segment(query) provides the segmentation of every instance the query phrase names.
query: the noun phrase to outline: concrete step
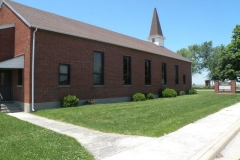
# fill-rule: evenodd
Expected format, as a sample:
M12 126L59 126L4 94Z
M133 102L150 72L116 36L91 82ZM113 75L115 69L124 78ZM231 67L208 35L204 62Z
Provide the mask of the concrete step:
M4 109L6 110L1 110L1 113L11 113L22 112L22 110L8 110Z
M5 103L1 104L1 110L0 111L3 113L9 113L22 112L21 108L15 104L11 102L3 102Z

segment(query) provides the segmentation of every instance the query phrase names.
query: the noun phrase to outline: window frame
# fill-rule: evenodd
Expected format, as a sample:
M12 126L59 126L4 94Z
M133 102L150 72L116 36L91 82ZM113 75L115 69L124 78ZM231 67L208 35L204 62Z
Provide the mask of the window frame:
M70 64L67 64L59 63L59 77L58 82L59 80L58 85L62 86L65 85L70 85ZM60 66L67 66L68 68L68 73L67 74L63 73L61 73L60 68ZM67 83L61 83L60 78L62 75L67 76Z
M167 85L167 63L163 62L162 63L162 85ZM163 82L163 80L164 80L164 81Z
M179 69L178 65L175 65L175 85L179 85Z
M131 56L123 56L123 84L126 85L131 85ZM129 63L127 65L127 70L128 70L126 74L125 71L125 58L127 58ZM125 82L125 76L127 76L129 80L129 82Z
M94 51L93 54L93 84L96 85L104 85L104 53L99 51ZM101 67L101 73L95 73L95 63L94 58L95 60L95 54L101 54L101 65L102 69ZM95 75L100 75L101 79L101 82L99 83L95 83L95 78L94 80Z
M145 85L151 85L151 60L149 60L145 59ZM146 65L147 63L148 65ZM148 68L146 67L148 66Z

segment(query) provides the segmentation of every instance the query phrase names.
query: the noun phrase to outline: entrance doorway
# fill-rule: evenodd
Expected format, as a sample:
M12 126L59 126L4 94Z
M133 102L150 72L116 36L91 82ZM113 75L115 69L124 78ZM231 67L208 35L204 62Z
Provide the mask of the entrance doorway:
M0 70L0 92L3 98L3 101L11 101L12 99L12 71L10 70Z

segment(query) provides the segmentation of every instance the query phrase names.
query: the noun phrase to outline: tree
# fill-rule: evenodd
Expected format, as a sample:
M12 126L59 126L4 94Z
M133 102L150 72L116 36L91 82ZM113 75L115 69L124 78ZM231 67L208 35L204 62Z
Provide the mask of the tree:
M222 56L220 63L218 65L219 71L222 79L226 79L235 80L238 82L240 82L240 25L236 25L235 29L234 27L231 43L228 45L227 46L225 52Z
M236 25L235 29L234 27L231 43L225 47L223 45L213 48L212 43L212 41L202 43L201 45L194 45L188 46L188 49L184 48L176 52L179 54L188 59L193 62L192 63L192 74L196 74L197 73L201 74L203 70L208 72L208 78L212 80L222 80L220 81L229 80L235 80L240 83L240 25Z
M198 61L197 61L195 56L196 54L194 50L197 49L193 46L189 46L188 49L184 48L181 49L177 51L177 54L181 55L186 58L190 60L192 63L192 74L195 74L200 72L199 66L200 68Z
M195 45L188 46L188 49L184 48L181 49L177 51L177 54L179 54L188 59L191 61L192 61L192 74L201 74L202 72L203 71L207 69L209 65L213 51L214 50L212 46L212 41L208 41L210 42L205 42L200 45L195 44Z
M224 80L225 78L225 77L221 71L222 71L224 67L223 66L225 65L223 65L225 61L224 54L225 56L225 46L221 45L222 46L218 46L214 48L213 49L213 53L210 55L208 65L208 78L212 80Z

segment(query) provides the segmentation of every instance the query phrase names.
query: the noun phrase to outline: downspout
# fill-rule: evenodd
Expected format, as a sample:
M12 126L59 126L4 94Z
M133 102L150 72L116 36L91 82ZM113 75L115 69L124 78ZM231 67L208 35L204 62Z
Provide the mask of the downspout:
M34 69L35 61L35 36L38 29L37 27L33 33L33 39L32 54L32 111L34 112L35 111L34 106L34 71L35 67Z

